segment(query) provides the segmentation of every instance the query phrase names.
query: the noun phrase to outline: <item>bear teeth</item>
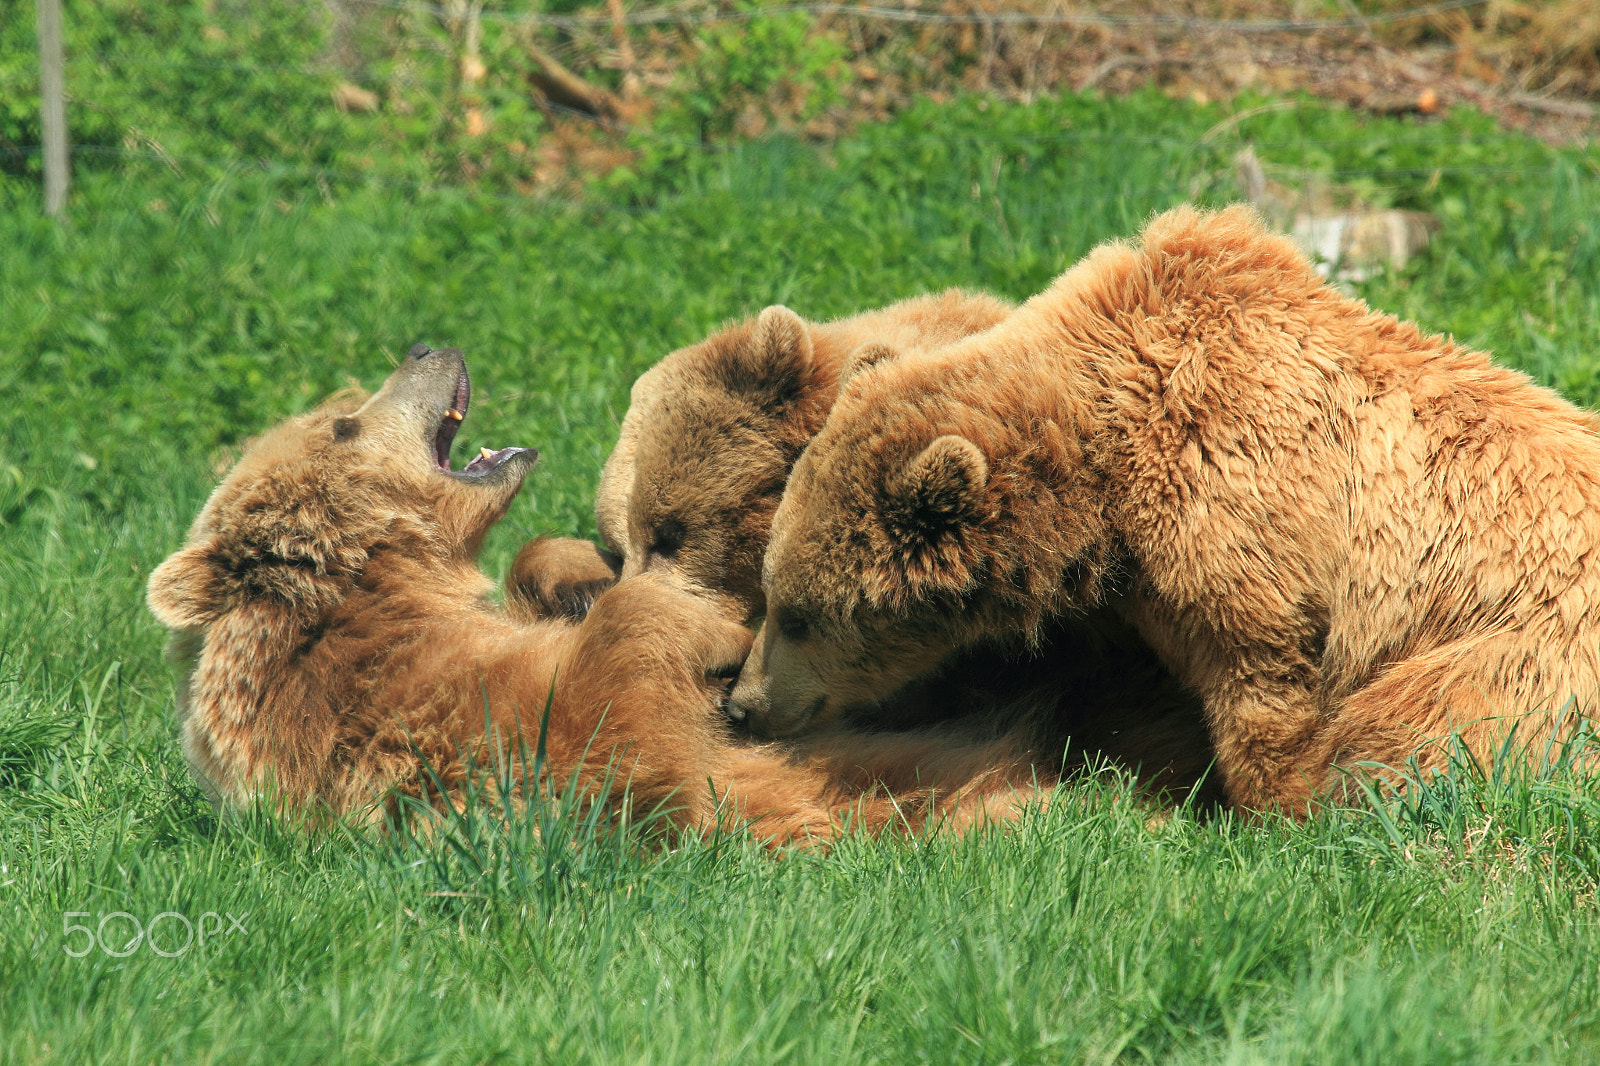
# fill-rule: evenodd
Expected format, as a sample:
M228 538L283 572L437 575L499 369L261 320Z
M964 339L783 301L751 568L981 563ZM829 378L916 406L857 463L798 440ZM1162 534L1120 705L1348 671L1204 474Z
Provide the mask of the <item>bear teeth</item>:
M458 422L464 420L464 413L451 406L445 413L446 417L453 419Z
M480 447L480 458L487 460L493 460L495 453L486 447Z

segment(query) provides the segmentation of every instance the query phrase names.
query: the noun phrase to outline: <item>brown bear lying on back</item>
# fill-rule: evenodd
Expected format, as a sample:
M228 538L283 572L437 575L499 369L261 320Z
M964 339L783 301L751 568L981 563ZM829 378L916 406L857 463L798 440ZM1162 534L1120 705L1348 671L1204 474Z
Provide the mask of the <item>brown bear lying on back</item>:
M800 749L736 743L727 736L715 705L748 649L749 634L709 597L687 595L657 574L625 582L599 596L583 623L541 620L538 605L521 604L515 614L495 609L474 558L489 528L503 516L536 456L527 449L486 450L461 470L450 469L448 449L468 405L470 387L460 352L417 346L373 398L345 397L274 429L256 442L211 497L190 531L189 543L151 574L148 599L184 664L179 703L185 754L209 795L236 806L263 799L281 809L344 814L368 809L393 791L420 793L436 778L449 792L495 743L536 742L548 699L547 763L561 780L575 774L585 795L617 808L625 786L636 810L663 809L680 828L750 818L771 842L827 838L848 820L871 829L936 817L962 824L1011 814L1034 789L1031 759L1013 738L936 732L894 739L837 733Z

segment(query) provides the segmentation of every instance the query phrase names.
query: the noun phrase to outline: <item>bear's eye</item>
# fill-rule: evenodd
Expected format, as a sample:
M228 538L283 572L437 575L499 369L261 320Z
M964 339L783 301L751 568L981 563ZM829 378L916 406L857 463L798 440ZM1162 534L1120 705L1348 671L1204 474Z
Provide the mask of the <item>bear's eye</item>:
M684 531L680 523L670 520L656 525L654 537L649 549L649 554L670 560L676 557L683 543Z
M802 642L808 639L812 628L807 618L792 611L782 611L778 613L777 623L780 634L786 639L798 642Z
M336 441L348 440L358 435L360 429L360 425L357 419L349 417L342 417L334 420L332 424L333 436Z

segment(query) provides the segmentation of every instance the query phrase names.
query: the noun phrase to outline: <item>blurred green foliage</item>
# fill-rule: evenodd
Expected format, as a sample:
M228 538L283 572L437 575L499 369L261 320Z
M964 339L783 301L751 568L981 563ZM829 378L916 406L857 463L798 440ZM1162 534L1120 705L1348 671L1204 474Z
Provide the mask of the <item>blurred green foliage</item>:
M570 10L574 4L491 10L480 24L484 80L467 88L459 78L460 30L429 5L294 2L245 3L240 0L64 0L64 28L69 124L76 172L122 172L137 160L192 178L213 179L243 170L290 170L332 189L375 178L414 185L466 183L489 192L528 188L539 164L534 148L549 125L526 78L533 67L524 40L552 33L517 24L517 16ZM612 182L614 186L678 167L704 144L729 140L741 112L774 113L763 105L774 94L783 97L785 115L814 115L838 98L844 52L832 37L813 34L811 16L793 11L689 28L669 90L658 92L629 148L635 158ZM37 180L39 169L38 69L32 9L21 4L0 23L0 178ZM336 89L347 84L376 95L374 109L347 111L336 105ZM597 85L616 87L616 71L584 71ZM474 108L488 120L481 133L467 128L466 111Z
M775 95L784 97L782 113L792 121L813 117L838 100L848 75L843 47L833 37L811 34L812 18L801 12L786 12L697 27L690 60L677 72L675 90L668 94L646 130L637 131L629 140L637 159L622 172L607 175L606 184L613 189L639 188L636 179L642 175L647 181L683 167L708 145L730 142L740 133L739 120L748 115L763 127L776 113L768 104ZM735 10L760 11L756 3L742 3Z
M525 170L512 146L535 141L544 123L521 81L527 64L504 23L488 22L482 48L490 76L468 96L459 89L450 32L428 12L301 2L246 3L241 0L65 0L63 17L69 128L76 172L120 172L137 159L201 181L245 169L288 169L315 174L325 185L373 176L420 183L471 178L507 188ZM32 6L20 2L0 26L0 176L38 174L37 59ZM346 82L377 94L380 106L374 111L344 111L335 105L335 88ZM496 122L485 135L470 138L462 129L461 108L467 101L492 106Z

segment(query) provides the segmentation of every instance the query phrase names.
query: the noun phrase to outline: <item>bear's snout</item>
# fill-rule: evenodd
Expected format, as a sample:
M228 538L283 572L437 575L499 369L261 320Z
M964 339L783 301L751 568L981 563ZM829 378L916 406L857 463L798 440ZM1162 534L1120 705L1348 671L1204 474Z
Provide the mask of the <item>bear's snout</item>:
M753 654L747 658L728 698L724 703L724 710L730 720L739 724L762 721L770 708L763 673L760 667L760 656Z

